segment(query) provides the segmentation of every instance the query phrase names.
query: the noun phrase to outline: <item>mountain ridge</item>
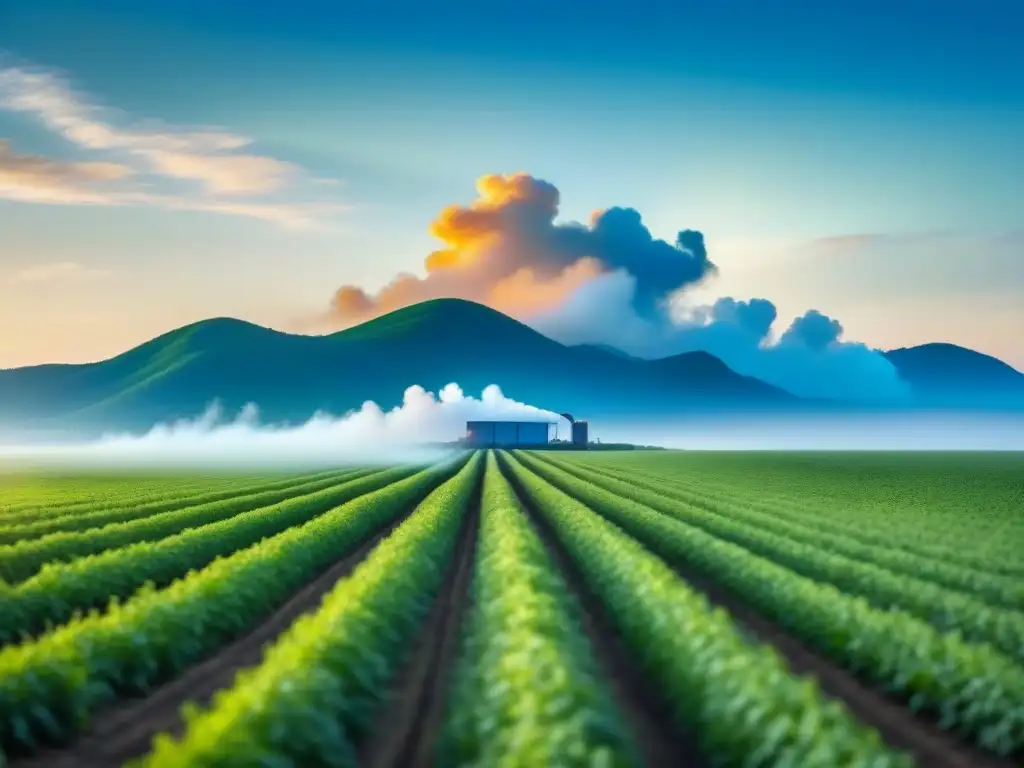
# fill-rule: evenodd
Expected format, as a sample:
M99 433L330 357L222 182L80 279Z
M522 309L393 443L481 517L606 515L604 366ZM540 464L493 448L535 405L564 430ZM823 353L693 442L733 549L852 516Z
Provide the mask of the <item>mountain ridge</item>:
M498 384L508 397L557 412L568 411L592 416L637 418L689 414L706 410L753 411L808 408L827 404L802 399L758 379L738 373L716 356L700 351L651 360L639 359L607 345L564 345L487 306L458 299L437 299L403 308L348 329L317 336L288 333L231 317L210 318L177 328L106 360L82 364L48 364L0 371L0 419L15 425L44 423L83 430L147 428L155 423L195 417L216 399L231 413L254 401L268 421L303 422L319 410L341 415L372 399L386 410L400 403L406 387L417 384L433 392L456 381L467 394L476 395L488 384ZM980 406L1017 398L1024 407L1024 375L997 359L954 345L939 343L884 352L924 403L941 404L968 387L977 390L969 401Z
M664 362L622 358L601 350L579 350L565 346L494 310L472 302L442 298L404 308L346 330L320 336L289 334L232 318L213 318L177 328L107 360L77 365L52 365L0 371L0 417L18 423L19 416L82 428L143 428L159 422L196 416L215 398L232 412L253 401L270 421L303 422L318 410L342 414L372 399L386 409L399 404L406 387L416 384L435 392L452 381L474 396L496 382L508 397L551 410L624 415L752 405L771 407L795 402L797 398L763 382L739 375L706 353L686 353Z

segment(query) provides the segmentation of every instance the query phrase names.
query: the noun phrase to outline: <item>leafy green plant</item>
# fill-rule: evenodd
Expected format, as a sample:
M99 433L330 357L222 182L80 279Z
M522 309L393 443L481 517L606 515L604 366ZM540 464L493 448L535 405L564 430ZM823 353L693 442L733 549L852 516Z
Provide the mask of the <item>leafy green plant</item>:
M123 604L112 605L106 614L81 617L33 642L0 650L0 749L10 752L31 751L43 743L61 741L83 726L94 711L121 696L139 695L210 654L268 615L306 582L426 496L436 486L453 475L464 461L464 457L429 468L354 499L321 515L191 573L162 591L147 587Z
M787 516L784 511L764 506L751 499L723 501L718 497L704 496L684 488L671 481L605 467L596 471L580 462L564 462L537 454L532 455L573 474L600 484L606 480L623 482L666 499L709 511L828 551L885 568L896 573L931 582L940 586L959 591L998 607L1018 610L1024 606L1024 581L923 555L901 548L897 542L869 544L847 533L837 531L830 518L816 520L805 515Z
M233 686L217 694L209 710L188 709L186 732L179 741L163 734L155 739L153 751L137 765L166 768L235 765L357 765L355 746L387 692L389 682L410 648L416 629L420 626L439 590L456 545L459 529L484 462L477 453L457 476L431 493L409 518L377 546L351 576L338 582L317 611L300 618L266 653L262 664L239 674Z
M1024 561L1018 555L1024 547L1024 519L1019 514L1024 495L1019 479L1024 463L1010 454L819 453L637 452L627 454L577 453L563 456L564 462L630 477L646 477L660 485L668 483L705 499L751 508L830 533L840 533L867 544L903 550L931 560L1020 580L1024 577Z
M153 542L143 542L64 563L52 563L28 580L8 588L0 605L0 639L5 641L34 636L69 619L76 613L104 607L113 600L127 598L147 583L160 588L194 569L203 567L215 559L249 546L263 538L277 534L291 526L302 524L334 507L413 473L413 468L401 467L368 474L358 473L349 481L337 480L334 486L202 526Z
M249 496L240 496L199 506L161 513L135 520L111 524L102 528L78 532L60 532L12 545L0 547L0 575L11 584L24 581L40 571L45 565L69 561L142 542L156 541L192 528L220 522L250 511L278 503L292 501L304 494L311 494L330 489L344 481L344 477L332 477L282 490L271 491ZM356 477L370 474L373 470L359 470L349 475Z
M260 495L256 507L269 503L262 494L269 492L306 486L321 480L338 479L352 471L334 471L254 483L250 480L225 483L219 483L216 490L207 490L199 494L178 493L152 501L140 497L139 501L89 505L86 509L74 509L73 513L51 516L34 521L14 524L0 517L0 544L12 544L42 537L57 532L81 532L115 523L139 519L160 513L175 511L226 500L241 499L246 496Z
M963 733L985 749L1003 755L1020 754L1024 747L1024 670L990 645L968 643L957 633L944 633L905 612L880 610L863 599L801 575L733 543L543 463L524 456L524 461L535 473L531 488L546 481L582 502L665 558L724 586L799 639L886 692L937 718L944 727Z
M68 477L54 477L50 475L37 479L27 497L14 502L8 488L0 489L0 526L29 524L33 522L85 514L104 509L121 508L153 503L160 504L174 503L181 498L209 493L216 490L235 488L262 480L257 477L232 475L224 477L163 475L151 476L112 477L105 475L79 475Z
M848 593L861 596L879 608L903 610L930 623L941 631L957 631L967 640L990 644L1018 661L1024 661L1024 613L991 607L970 595L950 590L905 574L897 574L873 563L834 553L824 544L802 542L723 514L718 514L671 498L666 494L629 483L574 470L580 480L664 513L772 560L816 581L827 582Z
M839 702L825 698L812 679L794 677L773 647L749 644L727 613L712 606L702 594L690 588L665 563L624 532L510 457L506 466L549 523L581 569L586 581L604 603L628 645L668 700L680 725L696 735L710 759L722 765L798 765L810 768L839 766L911 766L910 758L886 748L877 733L857 721Z
M589 644L577 621L578 608L567 595L567 586L555 568L541 540L530 525L491 453L488 457L484 483L478 551L472 587L472 605L448 711L438 765L521 766L622 766L638 764L637 752L620 725L623 716L616 712L604 684L600 681Z

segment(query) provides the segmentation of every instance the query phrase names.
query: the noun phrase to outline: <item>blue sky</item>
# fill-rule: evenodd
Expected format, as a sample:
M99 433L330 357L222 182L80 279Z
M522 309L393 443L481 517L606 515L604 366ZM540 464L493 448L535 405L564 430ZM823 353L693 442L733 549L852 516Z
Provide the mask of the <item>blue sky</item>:
M335 287L351 282L375 290L401 271L418 271L436 243L427 227L445 205L470 203L478 176L523 170L558 186L563 218L584 220L596 209L619 205L635 207L658 238L689 228L702 230L721 273L699 295L765 296L778 304L782 320L814 307L842 320L848 336L884 348L935 340L963 343L1024 366L1019 330L1024 322L1024 55L1024 12L1014 0L946 2L764 2L586 4L558 3L405 3L28 0L0 5L0 142L0 255L0 366L103 358L176 326L206 317L232 315L281 328L298 328L326 308Z

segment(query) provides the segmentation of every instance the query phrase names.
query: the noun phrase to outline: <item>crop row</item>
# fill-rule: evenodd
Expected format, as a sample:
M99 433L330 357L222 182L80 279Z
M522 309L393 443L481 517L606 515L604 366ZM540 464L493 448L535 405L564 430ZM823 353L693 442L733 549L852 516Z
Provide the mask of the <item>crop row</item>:
M252 545L262 539L306 522L336 506L384 487L411 474L412 468L400 467L353 478L307 495L289 498L276 504L241 513L225 520L190 529L154 542L143 542L78 559L72 562L48 564L35 576L15 586L0 585L0 641L8 642L17 638L37 635L48 627L69 620L75 612L105 607L111 600L127 598L148 582L157 587L163 587L194 569L203 567L215 559Z
M80 618L32 642L0 650L0 749L9 754L32 751L42 743L62 741L86 725L92 712L120 697L143 694L224 645L263 619L305 583L423 499L432 490L455 473L464 462L464 458L437 465L344 504L316 518L189 574L162 591L146 588L124 604L114 606L105 614Z
M909 758L888 750L875 731L862 725L839 702L825 698L813 680L793 677L776 651L769 646L750 645L726 612L714 608L701 593L690 588L665 563L619 529L512 458L506 457L508 469L532 504L547 521L579 567L586 582L604 604L630 650L664 694L679 725L697 737L707 755L719 763L733 765L798 765L812 768L842 765L910 766Z
M158 483L153 480L122 481L109 487L105 492L91 496L66 496L43 504L37 503L13 504L0 508L0 528L92 512L102 509L129 507L138 505L173 501L184 496L200 495L221 489L229 490L259 482L261 478L237 477L199 479L181 478L176 481L162 480Z
M208 525L229 519L243 513L331 488L346 480L370 474L371 470L366 469L299 484L282 489L246 495L156 514L91 530L53 533L40 538L0 547L0 577L12 584L24 581L40 571L46 565L66 562L142 542L157 541L189 529Z
M928 558L905 551L878 545L869 545L844 534L826 531L802 522L793 522L773 513L753 510L747 504L723 503L710 499L702 499L669 483L650 480L634 474L629 476L586 469L581 465L544 458L553 465L599 484L609 482L630 484L646 494L655 494L646 498L660 498L677 507L698 509L702 508L732 520L743 522L785 537L793 542L800 542L865 563L872 563L882 568L967 594L998 607L1018 610L1024 606L1024 583L1018 580Z
M314 482L336 478L345 473L336 471L276 480L271 482L221 484L216 490L206 490L199 493L182 493L146 503L138 501L120 505L95 505L91 510L15 524L0 522L0 544L12 544L42 537L57 532L75 532L102 527L109 524L139 519L152 515L210 503L301 486Z
M1024 563L1017 558L999 556L1004 547L993 548L991 538L975 547L967 548L962 544L979 540L977 520L959 521L955 533L951 533L952 522L947 514L940 518L901 508L898 513L880 518L876 515L866 515L862 509L844 509L842 501L812 502L789 495L772 495L765 492L752 477L744 487L712 483L692 473L680 473L652 462L650 467L645 461L610 460L606 456L600 460L573 458L570 462L626 478L645 477L658 484L666 483L683 488L697 500L711 499L747 507L827 532L840 533L868 544L904 550L922 557L1013 579L1024 578ZM806 498L820 498L823 490L819 484L827 482L826 477L818 477L819 488Z
M395 672L412 647L414 636L440 589L483 464L477 453L458 475L431 493L412 515L374 549L349 578L339 581L317 610L299 619L265 654L262 664L238 675L233 685L218 694L209 710L188 710L186 731L178 741L164 734L155 739L153 751L137 764L164 768L233 765L357 765L356 744L363 738Z
M958 630L969 641L989 643L1019 662L1024 660L1024 613L996 608L965 594L905 575L899 575L870 562L863 562L831 552L816 543L803 543L736 519L673 500L660 491L648 490L637 485L573 469L580 480L629 499L704 530L723 540L729 541L816 581L830 583L845 592L863 597L879 608L903 610L931 623L940 631Z
M903 500L889 500L882 515L865 511L863 507L850 507L846 501L827 499L827 478L820 478L818 488L802 499L791 494L773 496L764 492L752 481L748 488L732 486L713 490L706 488L703 479L686 476L685 481L669 472L654 472L629 466L612 465L606 469L620 475L649 477L653 482L673 484L705 497L711 496L725 502L734 502L828 532L839 532L868 544L904 550L929 559L939 560L981 572L998 574L1011 578L1024 577L1024 563L1015 558L999 557L1004 545L994 546L996 542L982 530L977 517L968 514L972 509L971 499L964 499L964 520L958 520L955 533L950 533L952 523L948 512L943 514L917 508L921 502L915 498L913 505L906 497L923 495L918 478L900 489ZM984 508L988 500L981 498L977 503ZM1012 522L1016 517L1010 514L1005 519Z
M614 710L608 691L598 674L589 644L579 627L578 606L570 601L565 583L520 508L510 486L498 468L493 452L489 454L484 482L479 539L472 588L472 608L465 631L442 740L440 765L510 765L533 766L570 765L636 765L636 749L621 728L622 715Z
M226 478L206 477L194 475L186 476L125 477L121 476L85 475L66 477L46 475L33 478L31 484L25 485L9 484L0 490L0 520L6 514L34 510L56 509L131 495L164 493L182 487L208 487L219 482L244 479L238 477Z
M968 643L958 633L944 633L905 612L879 610L862 598L845 593L833 586L805 577L733 543L539 461L524 456L525 463L551 483L598 512L670 562L720 584L801 641L890 694L936 717L942 725L966 735L984 748L1000 754L1022 754L1024 744L1024 670L989 645Z

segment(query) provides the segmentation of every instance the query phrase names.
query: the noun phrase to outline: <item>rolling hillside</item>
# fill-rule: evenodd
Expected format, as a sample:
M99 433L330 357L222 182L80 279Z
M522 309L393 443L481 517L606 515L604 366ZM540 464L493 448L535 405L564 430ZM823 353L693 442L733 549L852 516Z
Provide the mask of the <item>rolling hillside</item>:
M885 353L888 360L895 365L901 377L910 384L914 393L922 402L941 404L954 403L963 405L1000 407L1024 405L1024 374L998 359L960 346L944 343L933 343L897 349Z
M603 419L656 417L719 409L759 411L778 409L810 410L811 404L756 379L739 375L709 353L695 352L654 360L643 360L602 345L565 346L496 311L472 302L445 298L408 307L353 328L325 336L290 335L234 319L212 319L174 330L110 360L84 365L49 365L0 371L0 424L9 429L68 429L85 433L113 429L144 429L157 422L198 416L216 398L231 414L252 401L259 405L264 420L301 422L320 409L339 415L372 399L386 409L400 403L405 388L416 383L434 391L453 381L475 396L488 384L499 383L506 395L540 407ZM1024 406L1024 375L994 358L949 344L929 344L885 353L914 391L921 406L991 408Z
M81 430L147 427L158 421L197 416L216 397L231 412L252 401L258 403L265 421L303 421L319 409L341 414L371 398L386 408L398 404L406 387L416 383L435 391L453 380L475 396L487 385L498 382L507 396L545 408L603 417L651 415L717 407L765 408L797 402L794 397L757 380L741 376L707 353L690 353L652 362L626 357L595 347L566 347L487 307L460 300L436 300L409 307L347 330L320 337L289 335L233 319L209 320L175 330L110 360L87 365L49 365L0 372L0 418L11 424L28 423Z

